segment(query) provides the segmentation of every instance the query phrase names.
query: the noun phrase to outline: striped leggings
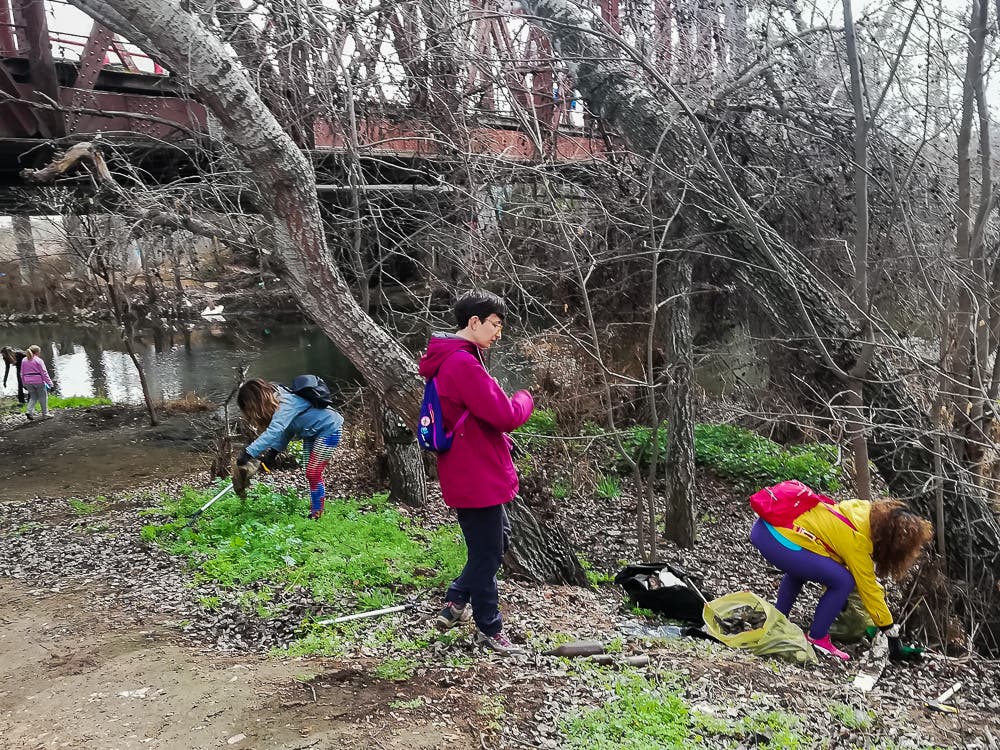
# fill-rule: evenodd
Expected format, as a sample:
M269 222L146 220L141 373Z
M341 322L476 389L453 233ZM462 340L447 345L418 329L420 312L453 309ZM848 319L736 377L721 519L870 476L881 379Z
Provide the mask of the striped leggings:
M339 443L342 435L338 432L333 434L312 439L303 439L303 446L309 457L306 466L306 476L310 487L311 507L310 517L318 518L322 515L325 504L325 489L323 481L323 473L331 458L334 450Z

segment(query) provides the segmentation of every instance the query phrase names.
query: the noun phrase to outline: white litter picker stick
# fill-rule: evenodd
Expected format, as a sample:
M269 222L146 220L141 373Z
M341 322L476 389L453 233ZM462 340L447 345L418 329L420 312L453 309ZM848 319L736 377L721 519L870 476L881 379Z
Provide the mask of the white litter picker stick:
M202 514L207 509L232 489L234 484L230 481L220 492L207 502L190 517L183 528L189 528Z
M318 621L316 624L320 626L325 626L333 624L337 624L349 621L374 617L406 610L415 606L416 602L412 601L404 604L380 609L371 611L352 614L335 618Z

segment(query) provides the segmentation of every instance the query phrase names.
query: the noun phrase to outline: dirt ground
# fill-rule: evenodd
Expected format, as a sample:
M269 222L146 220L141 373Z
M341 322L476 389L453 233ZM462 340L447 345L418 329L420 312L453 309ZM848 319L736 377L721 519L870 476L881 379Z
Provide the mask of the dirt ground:
M405 721L388 707L393 702L433 694L434 687L413 680L402 684L364 677L363 671L324 673L322 660L278 660L249 656L234 658L181 644L175 623L146 621L141 613L91 611L87 588L38 589L0 577L0 750L91 750L257 748L271 750L381 748L412 750L437 747L472 748L480 744L457 732L452 721L434 727L436 709L428 703L423 711L407 711ZM6 414L0 425L0 463L5 473L0 501L74 497L89 498L149 484L152 480L188 474L210 461L205 452L216 424L205 414L170 416L151 430L141 409L97 406L91 409L58 411L53 419L28 422L21 414Z
M386 748L397 750L440 747L445 741L452 748L475 748L471 739L454 733L446 739L443 731L433 725L433 714L401 721L387 707L390 702L428 694L424 685L365 681L359 674L315 675L316 659L305 666L296 661L222 657L174 644L163 624L121 624L122 614L89 611L86 590L52 594L0 579L0 703L0 747L4 750L35 750L65 748L76 750L206 750L218 748L267 748L271 750Z
M149 429L146 413L139 409L114 406L57 410L51 419L27 421L20 412L3 416L5 430L0 428L0 464L3 468L3 500L21 500L36 497L92 497L146 484L155 479L175 475L209 463L203 450L208 447L213 422L206 414L166 416L156 428Z

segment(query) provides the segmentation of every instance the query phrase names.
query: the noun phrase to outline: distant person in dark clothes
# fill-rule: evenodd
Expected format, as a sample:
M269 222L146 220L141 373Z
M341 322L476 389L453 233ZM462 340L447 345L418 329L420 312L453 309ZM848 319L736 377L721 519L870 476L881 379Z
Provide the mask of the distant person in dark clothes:
M9 346L3 346L0 351L5 367L3 386L6 387L9 373L12 366L14 367L18 389L17 398L19 404L24 404L27 398L21 375L21 364L27 355L25 351L14 349Z
M522 652L504 634L498 604L497 573L510 539L510 526L504 507L518 492L518 477L511 458L509 439L505 434L525 423L533 411L534 401L528 391L522 390L509 397L486 370L481 353L500 340L506 309L501 297L486 291L471 291L462 296L453 308L458 328L457 333L434 333L419 366L421 377L435 378L446 428L455 431L450 449L436 456L443 501L455 510L467 547L467 564L448 589L445 606L435 622L442 631L474 619L478 629L476 641L496 651L507 653Z

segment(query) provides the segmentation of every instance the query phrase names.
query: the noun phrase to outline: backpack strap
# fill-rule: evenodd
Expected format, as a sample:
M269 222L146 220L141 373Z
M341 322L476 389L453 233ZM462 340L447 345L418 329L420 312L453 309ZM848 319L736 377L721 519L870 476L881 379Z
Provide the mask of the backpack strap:
M446 432L447 436L450 437L456 433L464 423L470 414L469 410L465 409L452 429ZM456 349L447 354L442 362L442 366L451 356L460 351L464 351L464 349ZM436 379L439 375L435 375L432 379ZM480 364L482 364L481 358L479 358ZM440 373L440 365L437 372Z
M823 546L831 555L837 555L836 551L832 548L824 541L811 532L799 526L793 526L792 530ZM857 533L857 527L845 516L839 512L833 509L833 506L824 503L823 505L828 508L830 512Z
M452 430L447 433L450 436L454 435L464 423L470 414L470 411L467 409L463 411Z

